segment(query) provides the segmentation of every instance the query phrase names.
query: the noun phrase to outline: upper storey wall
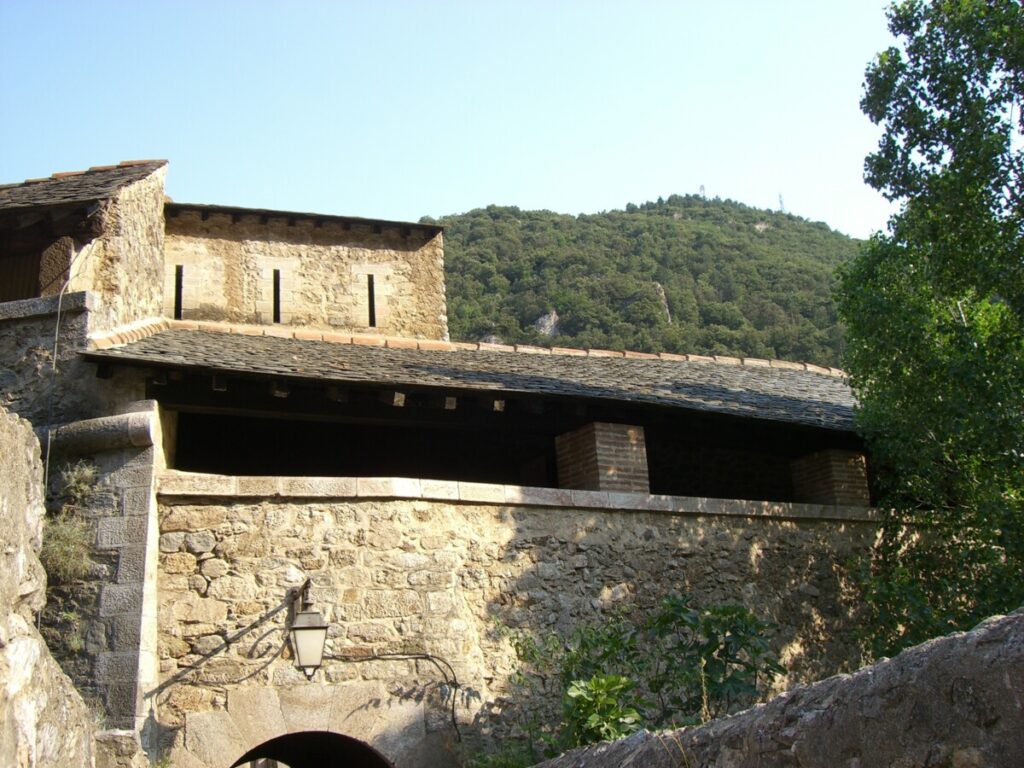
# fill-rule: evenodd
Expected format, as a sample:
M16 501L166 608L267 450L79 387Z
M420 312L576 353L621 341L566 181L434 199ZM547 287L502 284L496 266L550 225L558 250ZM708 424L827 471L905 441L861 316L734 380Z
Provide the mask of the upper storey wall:
M209 212L168 207L166 221L163 314L169 317L302 326L440 340L447 339L442 236L437 230L321 218Z
M145 178L124 187L105 206L102 235L87 247L91 249L80 270L73 270L69 290L86 290L94 292L99 298L97 310L89 323L92 332L119 327L159 314L163 303L162 254L164 243L163 211L166 168L161 168Z

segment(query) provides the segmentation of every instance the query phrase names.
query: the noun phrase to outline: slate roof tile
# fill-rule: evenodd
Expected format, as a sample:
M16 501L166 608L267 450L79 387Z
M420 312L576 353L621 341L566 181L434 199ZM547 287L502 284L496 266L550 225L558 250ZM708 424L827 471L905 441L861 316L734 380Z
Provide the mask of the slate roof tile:
M141 180L166 164L165 159L144 161L127 161L117 166L94 167L86 171L58 173L48 178L33 180L15 184L0 185L0 211L35 207L82 203L109 198L126 185Z
M87 359L141 366L162 366L245 375L262 374L313 380L395 386L498 391L557 396L593 398L685 408L848 431L853 429L854 397L842 379L804 370L690 361L612 357L526 354L485 349L438 350L394 348L171 328L124 345L82 353Z

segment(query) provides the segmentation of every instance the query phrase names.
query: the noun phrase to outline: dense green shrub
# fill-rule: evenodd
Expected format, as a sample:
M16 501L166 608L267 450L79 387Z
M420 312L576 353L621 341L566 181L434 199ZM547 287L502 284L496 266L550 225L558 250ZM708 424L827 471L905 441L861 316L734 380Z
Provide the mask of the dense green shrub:
M688 596L667 598L653 615L640 617L621 614L579 626L567 636L553 632L540 635L510 630L507 635L517 655L516 697L503 712L509 727L525 734L521 742L506 742L497 756L478 757L475 766L524 766L578 745L623 737L641 728L658 729L702 722L749 705L757 699L760 684L784 671L769 651L768 637L773 627L739 605L696 607ZM532 707L540 700L560 700L560 719L554 721Z

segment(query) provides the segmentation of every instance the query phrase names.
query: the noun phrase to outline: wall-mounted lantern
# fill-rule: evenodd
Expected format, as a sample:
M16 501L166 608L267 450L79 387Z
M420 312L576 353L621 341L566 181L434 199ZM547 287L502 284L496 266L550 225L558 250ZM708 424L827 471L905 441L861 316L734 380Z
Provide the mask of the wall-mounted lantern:
M312 679L317 669L321 666L328 627L319 611L313 610L310 595L311 582L308 578L301 587L293 590L293 602L288 633L295 659L295 666L302 670L308 679Z

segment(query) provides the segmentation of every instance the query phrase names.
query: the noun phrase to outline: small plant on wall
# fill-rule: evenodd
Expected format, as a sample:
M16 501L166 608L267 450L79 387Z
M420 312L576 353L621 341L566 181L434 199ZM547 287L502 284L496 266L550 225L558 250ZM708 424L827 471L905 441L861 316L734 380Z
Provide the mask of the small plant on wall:
M81 508L94 493L98 472L94 464L81 460L73 464L66 464L61 470L61 504L58 510L48 515L45 520L40 558L51 582L66 584L83 578L87 575L91 565L92 535L91 525L81 516Z
M67 673L80 682L92 676L86 651L89 624L87 617L92 614L96 596L96 587L85 581L95 563L92 555L93 527L84 516L84 508L96 491L98 472L96 466L84 460L66 464L61 468L59 492L54 498L44 522L40 559L47 573L47 602L40 616L40 630L51 651ZM90 691L82 690L83 695L90 701Z
M505 740L498 755L478 756L468 764L488 768L526 766L574 747L605 740L621 738L641 729L662 729L700 723L732 712L756 702L761 685L784 671L768 648L768 638L775 627L737 604L697 607L689 596L667 598L654 613L644 616L619 615L581 625L567 636L552 632L540 635L518 631L506 631L519 662L515 677L516 693L501 714L511 732L524 734L518 741ZM560 701L561 713L539 712L531 706L540 701Z

